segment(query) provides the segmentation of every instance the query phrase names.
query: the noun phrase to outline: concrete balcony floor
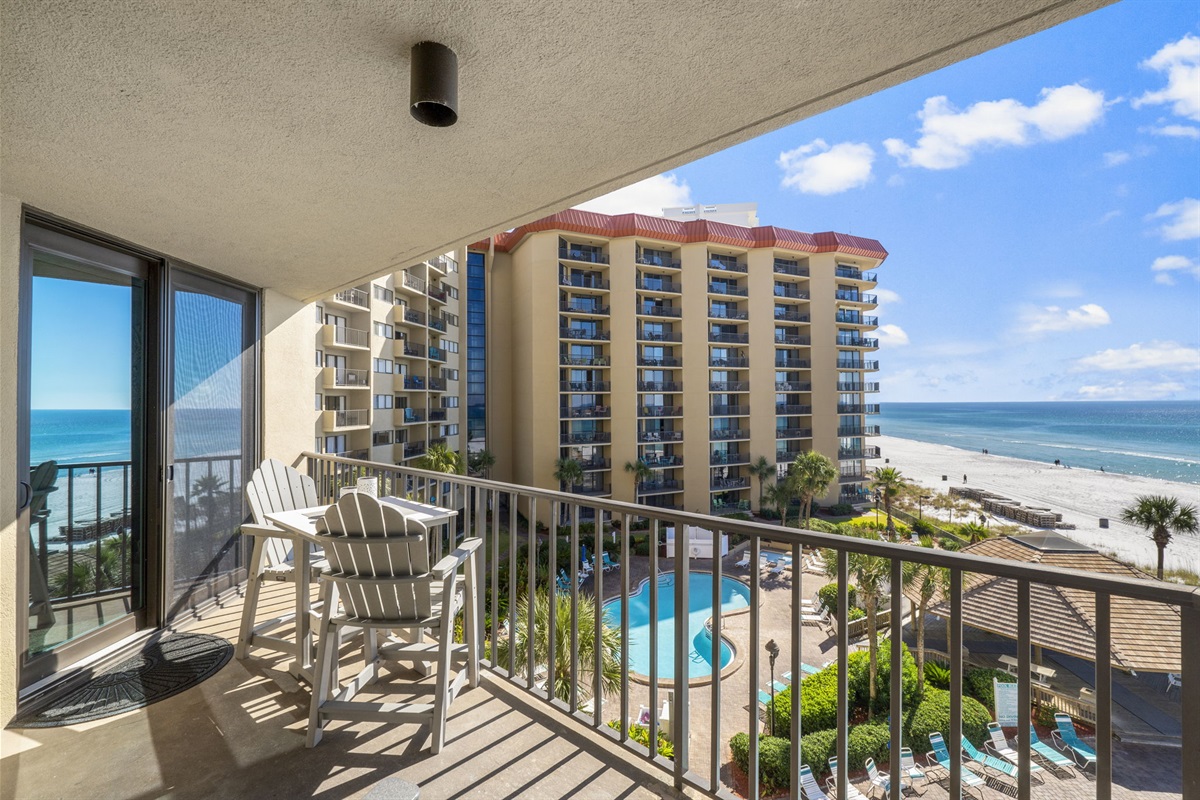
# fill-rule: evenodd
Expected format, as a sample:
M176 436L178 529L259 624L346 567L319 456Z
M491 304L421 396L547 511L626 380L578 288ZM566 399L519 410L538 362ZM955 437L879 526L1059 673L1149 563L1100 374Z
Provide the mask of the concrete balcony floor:
M232 660L218 674L197 687L143 709L81 725L56 728L4 730L0 735L0 797L34 800L40 798L364 797L383 780L396 776L420 786L422 799L461 797L504 798L645 798L682 797L662 781L663 774L575 723L557 716L485 671L478 689L464 689L450 709L447 746L435 757L428 750L428 726L333 723L317 748L304 748L309 699L308 687L287 674L287 661L261 649L266 658ZM241 611L241 596L233 593L225 602L181 626L234 639ZM289 606L290 584L266 588L267 598L260 607L264 617Z

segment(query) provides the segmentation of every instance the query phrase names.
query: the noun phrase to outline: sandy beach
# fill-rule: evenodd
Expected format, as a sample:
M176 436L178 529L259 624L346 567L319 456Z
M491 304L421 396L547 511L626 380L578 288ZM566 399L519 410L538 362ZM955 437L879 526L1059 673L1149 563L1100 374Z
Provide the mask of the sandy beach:
M1076 524L1076 530L1063 532L1068 536L1153 572L1158 552L1146 531L1119 521L1121 509L1131 504L1136 496L1152 494L1173 496L1200 507L1200 485L1059 466L885 436L876 440L889 466L897 468L907 479L943 493L951 486L962 486L965 474L969 486L995 492L1027 505L1046 507L1063 514L1063 522ZM1175 536L1166 551L1166 567L1200 572L1200 535ZM1100 518L1110 519L1107 531L1099 527ZM871 466L883 466L883 461L872 461Z

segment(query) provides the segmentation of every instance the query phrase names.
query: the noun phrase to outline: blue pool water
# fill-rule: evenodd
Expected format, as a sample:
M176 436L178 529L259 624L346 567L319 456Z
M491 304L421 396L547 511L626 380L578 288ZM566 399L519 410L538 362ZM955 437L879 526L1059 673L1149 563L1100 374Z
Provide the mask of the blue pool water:
M688 672L690 679L712 674L711 641L704 624L712 615L712 572L688 572L688 593L689 605L687 620L690 645ZM627 656L630 670L647 677L650 673L650 586L647 580L629 599L629 652ZM674 674L675 574L664 574L658 578L657 661L658 675L661 680L670 680ZM721 607L724 612L749 607L749 587L736 579L721 577ZM605 620L611 625L620 626L622 613L620 600L612 600L604 605ZM720 667L726 666L733 657L732 649L722 640L721 644Z

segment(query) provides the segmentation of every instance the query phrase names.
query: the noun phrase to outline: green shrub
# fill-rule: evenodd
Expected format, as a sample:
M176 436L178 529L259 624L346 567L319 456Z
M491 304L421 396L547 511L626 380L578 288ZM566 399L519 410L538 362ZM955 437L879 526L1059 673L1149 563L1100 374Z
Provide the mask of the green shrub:
M948 538L942 538L939 544L941 549L948 551L955 552L961 550L963 543L957 540Z
M950 681L950 672L948 668L936 662L926 661L924 668L924 675L926 684L935 688L944 690L948 690Z
M781 518L779 512L774 509L765 507L759 509L756 513L761 519L776 520Z
M650 546L650 540L646 538L641 538L632 542L631 552L637 556L649 556Z
M630 723L628 731L629 738L648 748L650 740L648 727L635 723ZM673 744L661 728L658 732L658 753L664 757L670 759L674 756ZM615 719L608 722L609 728L620 731L620 721Z
M822 604L834 615L838 614L838 583L829 583L822 587L818 591L818 597ZM856 593L854 585L849 585L847 588L849 603L852 607L856 605Z
M1002 683L1015 683L1017 678L1004 670L983 668L968 669L964 672L963 685L964 693L976 699L987 709L994 709L994 691L993 678L997 679Z
M855 770L865 768L866 758L872 758L878 763L886 760L890 738L890 732L887 722L869 722L852 726L849 731L848 742L848 757L849 769Z
M848 683L850 700L854 709L867 709L869 698L869 653L864 650L850 654L848 661ZM876 711L886 711L890 703L890 689L891 685L890 668L891 649L889 639L880 642L877 657L876 702ZM917 674L915 661L906 644L902 643L902 700L905 707L914 706L917 701Z
M853 505L846 503L838 503L831 506L829 510L829 513L834 516L846 516L854 513L854 509Z
M938 730L947 741L949 748L955 745L949 742L950 714L950 692L927 687L925 694L918 705L906 715L906 744L916 752L927 752L929 748L928 734ZM988 733L987 725L991 720L991 715L978 701L970 697L962 697L962 732L975 746L981 746Z
M818 519L814 517L809 519L805 524L806 529L819 532L832 533L839 533L836 524L823 520Z
M885 530L886 525L883 519L872 516L866 516L853 519L841 524L850 526L857 530L867 530L879 532Z
M816 777L824 772L828 771L828 758L835 754L837 729L825 729L803 735L801 739L801 763L808 765Z
M743 512L736 512L725 516L726 519L739 521L752 521L752 517L749 513Z
M857 606L851 606L847 615L847 621L850 622L860 619L865 618L867 615L866 611Z
M1044 704L1037 706L1035 719L1038 726L1052 730L1056 728L1055 715L1057 709L1052 706Z
M912 531L919 536L930 536L935 537L939 534L934 526L929 522L921 519L912 524Z
M836 663L804 679L801 684L802 730L815 731L835 727L837 718L837 680ZM776 694L772 708L775 721L775 730L778 735L790 737L791 725L791 695L794 685Z
M768 794L790 787L790 740L760 733L759 740L759 776L762 789ZM730 746L733 762L748 775L749 769L749 736L742 731L731 737Z

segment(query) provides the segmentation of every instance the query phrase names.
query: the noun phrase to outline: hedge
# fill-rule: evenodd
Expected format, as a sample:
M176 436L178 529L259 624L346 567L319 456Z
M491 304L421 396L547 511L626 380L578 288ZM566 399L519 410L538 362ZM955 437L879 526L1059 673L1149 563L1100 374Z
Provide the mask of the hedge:
M838 528L836 524L815 518L810 518L803 526L808 530L829 533L839 533Z
M791 741L785 738L759 734L759 775L763 790L768 793L788 788L790 784L790 757ZM828 770L828 758L836 753L836 729L826 729L802 736L800 743L801 763L809 766L815 777ZM749 774L749 735L740 731L731 738L730 746L733 761L744 773Z
M849 770L863 769L867 758L872 758L878 763L884 762L887 758L890 735L888 723L884 722L867 722L850 727L848 739L848 756Z
M858 651L849 655L848 664L848 680L851 702L854 708L866 709L869 701L869 653L865 651ZM885 710L889 707L891 682L890 671L891 648L888 639L880 643L877 656L876 697L876 710ZM901 643L902 655L902 695L903 703L906 708L916 705L917 700L917 673L915 661L906 644Z
M838 614L838 583L830 583L821 587L818 591L818 597L822 604L829 609L830 613L836 615ZM852 607L856 605L856 590L852 584L847 587L849 603Z
M993 678L997 679L1002 683L1015 683L1017 678L1004 670L987 668L975 668L964 671L963 687L964 693L976 699L987 709L994 709L994 691Z
M950 695L948 691L927 687L923 699L907 716L905 741L915 753L928 752L930 747L928 735L937 730L947 740L948 747L953 747L954 743L949 742L950 716ZM991 719L990 713L974 698L962 697L963 718L962 723L963 734L976 746L981 746L988 734L987 726Z
M635 723L630 723L628 730L629 738L649 749L650 738L649 737L649 727ZM672 759L674 755L674 745L661 728L658 732L658 747L657 752L665 758ZM615 719L608 722L609 728L620 731L620 721Z

